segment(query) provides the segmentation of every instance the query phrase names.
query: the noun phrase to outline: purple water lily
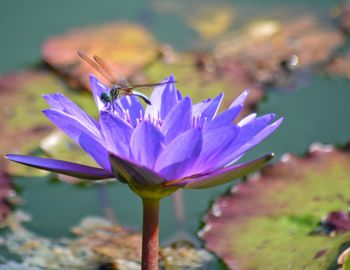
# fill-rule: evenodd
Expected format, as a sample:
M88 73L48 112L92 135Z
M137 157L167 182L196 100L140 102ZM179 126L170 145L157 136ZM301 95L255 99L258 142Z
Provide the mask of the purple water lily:
M271 153L250 162L234 165L247 151L273 132L282 123L282 117L274 122L275 114L269 114L258 117L253 113L234 125L234 120L242 110L248 91L243 92L231 105L227 110L218 114L218 109L224 94L193 105L190 97L183 97L173 83L157 86L150 98L151 104L144 109L140 101L135 96L127 96L119 100L115 110L111 110L101 101L100 97L103 92L109 92L109 88L104 85L95 77L91 75L90 80L94 98L100 113L99 122L92 118L74 103L60 93L43 96L52 108L42 111L48 118L77 143L94 159L101 168L95 168L66 161L51 159L9 154L6 158L20 163L46 170L81 178L94 180L114 177L135 187L140 186L139 195L146 196L142 188L158 186L195 189L200 188L206 188L227 182L244 175L262 166L272 158ZM167 77L163 82L175 81L174 76ZM163 196L164 190L160 190L159 196Z
M237 123L233 122L243 108L243 104L248 95L248 91L243 92L230 106L227 110L218 114L218 109L224 94L193 105L190 97L182 97L181 93L175 88L173 76L166 78L163 85L157 86L150 98L152 105L148 105L145 110L136 96L127 96L117 100L113 106L107 106L101 99L101 93L109 93L110 89L92 76L90 78L93 95L100 114L99 122L92 118L70 100L61 94L53 94L43 96L52 108L42 111L50 120L84 149L96 162L101 168L96 168L61 160L9 154L7 158L16 162L46 170L81 178L95 180L115 177L126 184L143 199L142 270L158 270L158 257L159 203L160 199L174 192L179 188L197 189L211 187L228 182L256 170L268 162L274 155L268 154L247 163L235 164L246 152L273 132L282 122L282 117L274 122L275 114L269 114L258 117L253 113Z

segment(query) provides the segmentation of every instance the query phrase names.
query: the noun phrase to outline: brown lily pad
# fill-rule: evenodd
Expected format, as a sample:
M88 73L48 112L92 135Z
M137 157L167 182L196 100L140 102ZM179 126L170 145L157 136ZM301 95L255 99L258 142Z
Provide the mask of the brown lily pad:
M219 41L215 47L214 54L217 61L218 70L231 70L232 73L240 71L246 79L260 85L265 85L284 86L290 84L292 79L293 71L298 70L312 69L314 65L318 65L329 59L333 51L342 44L344 43L344 38L340 32L330 27L323 25L320 20L312 16L305 16L285 23L274 20L265 20L252 22L237 33L233 34L231 38L226 38Z
M83 86L87 89L90 89L88 75L92 73L97 74L92 68L78 57L77 51L81 51L90 56L97 55L101 57L114 67L115 70L123 76L128 77L136 71L155 59L159 54L158 46L153 37L146 29L139 25L128 23L112 23L106 25L74 29L61 36L53 37L47 40L44 44L42 50L43 59L50 65L60 73L67 77L72 86Z
M342 250L350 246L350 231L328 235L312 233L321 220L331 212L348 210L350 202L350 174L349 170L350 160L350 152L317 145L313 146L308 156L299 158L291 155L284 156L280 162L263 169L261 176L251 177L247 181L233 188L232 192L223 196L216 201L211 211L205 218L206 225L201 233L207 247L223 259L231 269L291 269L326 270L337 269L337 259Z
M327 64L325 68L325 71L329 74L337 75L342 76L348 79L350 79L350 54L348 53L344 54L346 55L341 54L333 57Z

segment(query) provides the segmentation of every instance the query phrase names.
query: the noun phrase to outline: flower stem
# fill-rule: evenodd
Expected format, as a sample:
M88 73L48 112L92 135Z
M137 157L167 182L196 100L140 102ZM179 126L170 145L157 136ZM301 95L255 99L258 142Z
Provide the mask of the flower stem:
M158 254L159 246L158 248L159 222L159 199L149 199L143 198L143 226L142 249L142 270L158 270Z

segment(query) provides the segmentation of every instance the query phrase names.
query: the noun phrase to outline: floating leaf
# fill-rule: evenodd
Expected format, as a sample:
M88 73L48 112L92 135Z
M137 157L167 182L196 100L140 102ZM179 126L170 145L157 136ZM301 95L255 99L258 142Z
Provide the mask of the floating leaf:
M91 56L96 55L100 56L113 66L117 72L127 77L153 60L159 55L159 49L151 34L142 26L129 23L112 23L107 25L76 29L72 30L61 36L53 37L45 42L42 49L42 54L45 61L69 79L73 86L81 85L90 90L88 75L92 73L97 73L92 68L78 57L77 51L81 51Z
M240 71L243 76L248 80L261 85L288 86L293 80L293 70L299 70L312 69L314 64L320 64L328 59L333 51L342 44L344 43L344 37L335 29L323 26L317 18L310 16L298 18L292 21L284 23L272 20L268 20L252 22L246 27L231 37L227 37L218 42L214 51L214 55L217 60L218 69L231 69L232 73Z
M328 74L333 75L338 75L348 78L346 79L350 79L350 55L348 51L347 53L338 55L332 58L327 64L325 69Z
M349 152L335 150L329 147L322 147L315 145L307 157L299 158L289 155L285 155L280 162L263 170L261 176L249 178L247 182L240 184L233 189L231 193L219 198L206 218L206 225L202 231L202 235L207 247L221 257L231 269L289 269L293 270L308 269L326 270L337 269L336 260L341 251L350 245L350 231L329 236L312 233L324 216L333 211L344 211L348 209L350 196L350 174L349 170L350 160Z

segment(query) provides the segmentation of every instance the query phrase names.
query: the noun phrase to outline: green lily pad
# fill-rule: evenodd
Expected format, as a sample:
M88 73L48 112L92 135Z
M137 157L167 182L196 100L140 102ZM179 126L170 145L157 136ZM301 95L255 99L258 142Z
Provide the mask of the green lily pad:
M314 145L308 156L300 158L288 154L283 157L280 162L264 169L261 176L250 177L247 182L240 184L232 189L230 193L223 196L215 202L211 211L205 218L206 225L201 234L208 248L222 258L231 269L283 269L334 270L338 267L336 261L342 250L350 246L350 231L342 233L329 235L312 233L322 218L332 211L345 211L349 209L350 189L350 153L319 145Z
M74 29L61 36L52 37L45 42L42 49L43 59L51 66L62 74L67 77L72 86L83 86L87 89L90 89L88 75L92 73L100 75L94 70L77 55L77 51L81 51L90 56L97 55L104 59L119 73L123 76L128 77L136 71L155 59L159 56L159 47L151 34L143 27L139 25L130 23L111 23L105 25ZM103 81L106 82L103 78L99 78Z
M74 101L85 110L93 115L97 114L93 99L90 94L69 90L53 73L43 70L25 70L27 71L17 72L0 77L0 118L2 146L0 152L1 159L6 163L3 157L6 153L27 154L36 150L41 140L47 136L56 129L54 124L49 121L41 112L44 109L49 107L41 96L43 94L58 92L62 93ZM25 175L42 174L42 171L23 166L13 165L13 163L8 163L8 171L13 174ZM43 156L43 152L38 154Z

